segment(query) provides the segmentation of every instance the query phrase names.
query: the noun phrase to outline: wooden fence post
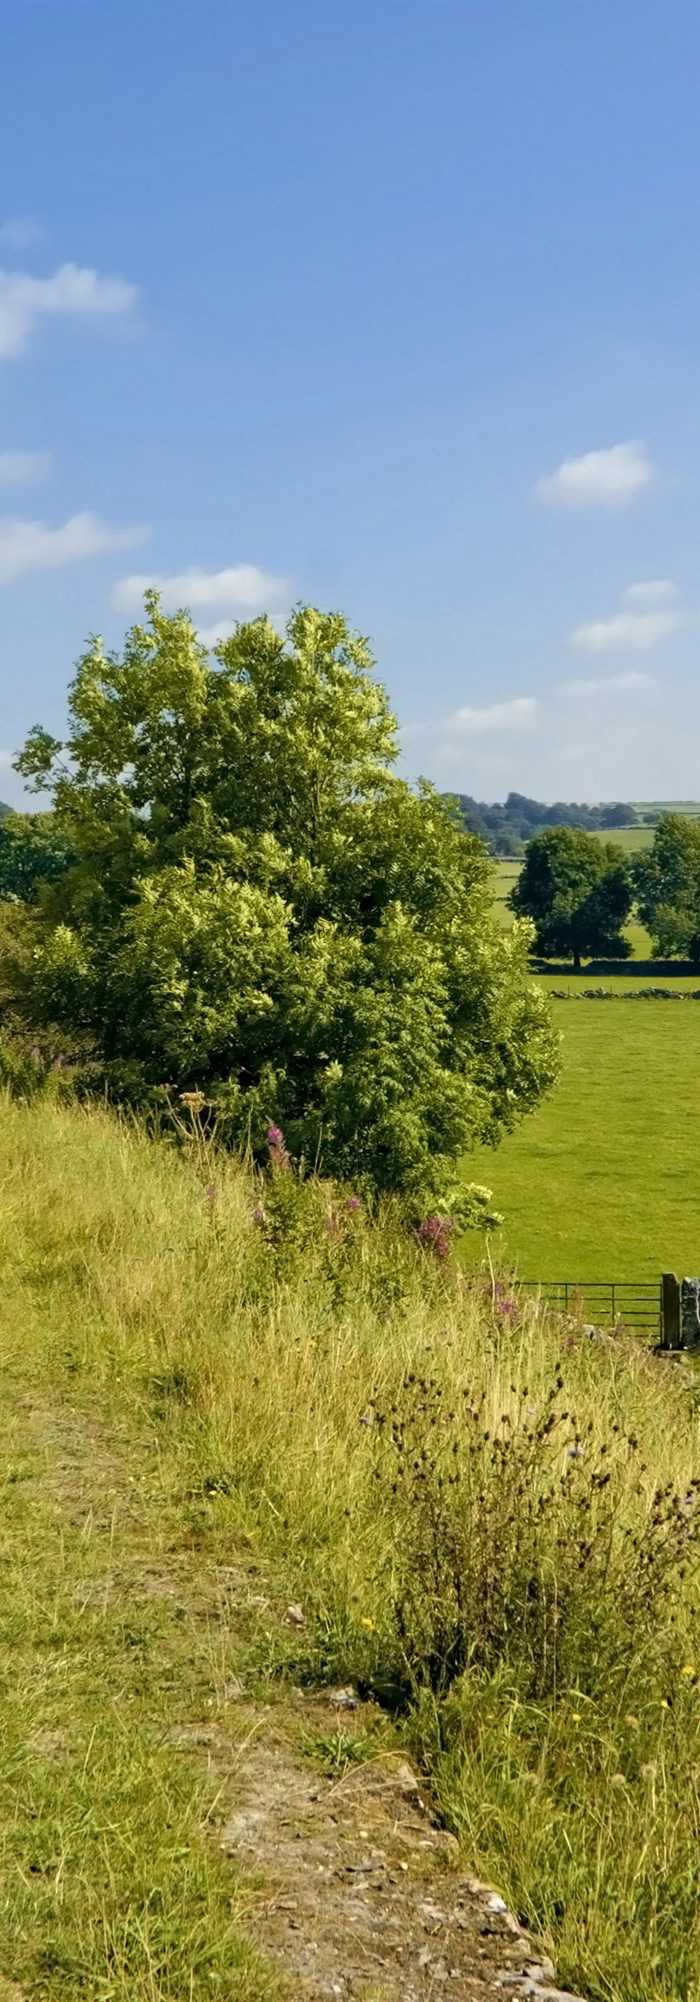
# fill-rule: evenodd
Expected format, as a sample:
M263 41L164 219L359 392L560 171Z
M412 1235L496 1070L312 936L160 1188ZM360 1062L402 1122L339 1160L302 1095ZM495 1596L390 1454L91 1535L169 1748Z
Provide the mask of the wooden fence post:
M674 1273L663 1273L661 1283L661 1318L662 1322L661 1343L664 1348L678 1348L681 1344L680 1306L680 1284Z

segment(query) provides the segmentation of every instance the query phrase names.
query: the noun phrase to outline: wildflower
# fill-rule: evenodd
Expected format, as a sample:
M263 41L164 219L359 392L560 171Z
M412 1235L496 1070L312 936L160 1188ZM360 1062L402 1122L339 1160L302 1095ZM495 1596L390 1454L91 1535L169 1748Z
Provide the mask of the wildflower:
M184 1091L179 1094L180 1103L184 1105L187 1109L193 1112L197 1112L201 1111L206 1102L204 1093L199 1090Z
M630 1729L637 1729L639 1726L639 1721L638 1717L632 1714L627 1714L624 1721Z
M582 1721L582 1713L575 1711L571 1713L573 1722L578 1723Z
M666 1699L660 1699L660 1708L667 1711L670 1709L670 1705Z
M266 1212L263 1205L259 1203L255 1207L253 1211L253 1220L256 1225L263 1226L267 1221Z
M290 1165L288 1152L283 1133L280 1127L273 1123L266 1128L266 1139L270 1157L270 1164L273 1169L287 1169Z
M626 1783L625 1776L623 1773L618 1771L611 1776L611 1785L618 1787L624 1787Z
M362 1205L359 1197L352 1195L346 1199L345 1209L352 1213L359 1211Z
M695 1679L697 1672L695 1666L692 1664L686 1664L682 1667L681 1672L682 1676L689 1679Z
M368 1616L360 1616L360 1624L367 1632L375 1632L375 1623L373 1619Z
M450 1234L454 1228L453 1219L437 1214L431 1214L425 1218L416 1231L416 1238L424 1250L431 1251L438 1259L445 1259L450 1253Z

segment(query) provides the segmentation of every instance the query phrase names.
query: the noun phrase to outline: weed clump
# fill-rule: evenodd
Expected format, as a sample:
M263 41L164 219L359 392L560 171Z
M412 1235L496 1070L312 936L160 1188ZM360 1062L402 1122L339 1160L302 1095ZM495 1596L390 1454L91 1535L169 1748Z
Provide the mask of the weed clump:
M485 1389L452 1405L442 1382L409 1372L389 1410L376 1413L374 1477L389 1526L384 1593L392 1642L409 1687L444 1695L468 1669L493 1673L506 1663L525 1697L546 1700L573 1686L590 1695L629 1676L631 1664L644 1664L644 1676L673 1669L667 1653L675 1601L684 1582L700 1568L700 1479L679 1492L671 1482L655 1487L649 1504L638 1439L615 1425L609 1440L595 1436L592 1417L580 1424L567 1399L559 1367L543 1396L534 1404L527 1386L513 1386L508 1406L490 1423Z

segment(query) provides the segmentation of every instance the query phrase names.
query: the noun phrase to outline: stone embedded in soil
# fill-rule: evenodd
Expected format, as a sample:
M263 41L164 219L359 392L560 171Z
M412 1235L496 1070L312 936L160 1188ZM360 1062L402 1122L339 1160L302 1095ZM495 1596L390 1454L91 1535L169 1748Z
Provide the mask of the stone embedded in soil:
M348 1711L352 1711L358 1708L360 1700L356 1690L350 1686L332 1689L328 1691L327 1700L331 1707Z

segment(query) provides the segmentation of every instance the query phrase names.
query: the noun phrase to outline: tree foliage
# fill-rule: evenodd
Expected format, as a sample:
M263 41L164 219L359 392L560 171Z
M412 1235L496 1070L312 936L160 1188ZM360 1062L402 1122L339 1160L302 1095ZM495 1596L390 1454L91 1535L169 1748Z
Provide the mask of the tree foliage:
M502 936L492 922L488 857L428 785L413 790L395 775L396 726L366 643L339 617L300 607L282 637L264 617L246 624L208 655L185 612L166 618L155 594L148 594L145 621L128 631L121 654L107 654L96 640L78 664L69 699L70 730L64 746L37 727L17 763L26 779L51 793L55 823L77 858L37 914L31 1005L39 1016L94 1035L113 1085L139 1099L162 1085L200 1089L216 1102L232 1139L260 1142L268 1121L279 1122L293 1151L337 1174L362 1178L368 1188L441 1193L451 1164L470 1145L496 1136L535 1103L556 1072L556 1047L545 1003L528 977L529 927Z
M72 859L70 844L57 829L51 815L45 813L29 814L9 813L0 817L0 899L15 898L23 902L32 902L39 893L41 884L53 882L66 871Z
M517 915L530 917L535 924L537 949L544 958L567 956L579 967L582 958L594 956L621 958L628 956L631 949L621 930L633 904L629 867L619 849L611 843L605 844L583 830L561 827L546 830L528 843L524 864L509 901Z
M655 954L664 957L682 957L696 964L700 962L700 823L685 815L668 813L659 819L650 849L636 858L634 869L634 881L640 917L651 933Z

